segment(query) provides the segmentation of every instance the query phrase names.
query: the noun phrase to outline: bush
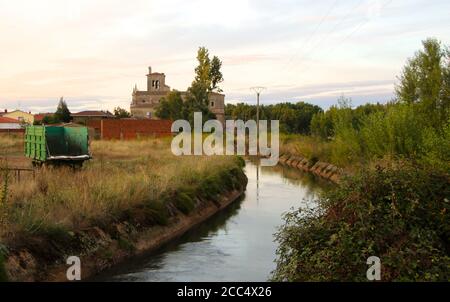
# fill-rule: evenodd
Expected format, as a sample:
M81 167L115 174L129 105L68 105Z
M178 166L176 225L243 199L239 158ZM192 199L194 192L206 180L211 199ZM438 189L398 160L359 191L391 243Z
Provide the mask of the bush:
M156 201L152 201L148 203L147 203L145 207L146 210L146 214L150 216L151 220L156 224L164 226L168 224L169 220L169 216L170 216L167 208L164 202Z
M450 170L450 119L448 123L440 135L434 128L428 128L423 131L423 144L421 147L421 153L423 154L422 161L436 169L449 172Z
M7 282L8 280L8 278L5 267L4 266L4 259L6 251L6 249L0 242L0 282Z
M191 212L195 209L195 203L193 199L187 194L183 192L182 193L178 193L174 198L174 204L178 210L185 214L189 214Z
M387 163L385 168L378 167L348 179L340 186L324 194L320 199L318 208L311 210L301 209L285 215L286 222L275 237L279 243L277 267L273 274L274 281L366 281L367 259L372 256L380 257L382 264L382 281L450 281L450 240L450 179L448 174L436 172L404 162Z

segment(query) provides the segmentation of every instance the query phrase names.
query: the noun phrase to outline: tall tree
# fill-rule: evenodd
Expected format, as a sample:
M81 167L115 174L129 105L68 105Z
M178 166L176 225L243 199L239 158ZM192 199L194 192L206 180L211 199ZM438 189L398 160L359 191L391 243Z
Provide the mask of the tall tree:
M209 57L209 50L204 47L200 47L197 54L198 65L195 70L195 76L194 83L195 83L203 89L209 90L211 86L211 61Z
M178 120L179 119L188 119L185 115L185 105L182 99L180 92L176 91L172 91L166 97L161 100L155 112L156 116L162 119Z
M116 107L115 109L114 107L114 116L117 118L130 118L131 116L131 114L126 110L120 107Z
M66 103L62 96L61 97L56 111L54 115L54 120L62 122L67 123L71 121L71 112L70 112Z
M413 58L409 59L399 79L400 83L396 86L396 93L399 101L405 103L414 104L417 109L426 116L424 122L430 123L434 127L439 128L448 121L450 101L449 77L450 71L450 58L449 51L442 47L438 40L430 38L422 42L423 44L423 50L418 51Z
M208 49L204 47L200 47L197 54L198 65L195 70L195 78L191 85L188 89L188 93L185 106L189 116L189 120L192 120L193 114L195 112L202 112L205 119L211 119L216 117L209 109L209 104L208 95L213 89L213 79L214 81L214 86L217 87L217 85L221 80L222 76L220 71L221 63L218 58L214 58L214 68L212 72L212 67Z
M210 91L214 91L217 90L218 92L222 92L223 90L217 85L224 81L223 76L223 75L221 71L222 63L220 59L216 56L214 56L211 62L210 75L211 84L210 87Z
M175 91L170 93L166 98L162 99L156 110L155 114L160 118L173 120L182 119L189 120L192 124L194 113L197 112L203 112L203 119L214 119L215 115L209 110L209 93L215 90L217 91L221 91L217 85L223 81L223 76L221 72L222 63L218 57L214 57L211 62L208 49L204 47L199 47L197 54L198 65L195 69L195 77L184 100L179 92Z

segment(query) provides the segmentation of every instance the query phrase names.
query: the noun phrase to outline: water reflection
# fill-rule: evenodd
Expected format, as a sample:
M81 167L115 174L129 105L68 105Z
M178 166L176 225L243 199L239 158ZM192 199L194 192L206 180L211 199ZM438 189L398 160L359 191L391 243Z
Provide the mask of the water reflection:
M98 277L96 281L178 281L182 282L209 281L266 281L274 267L276 245L273 241L273 235L282 222L282 214L294 207L313 205L313 201L319 191L328 187L327 183L316 179L310 175L290 168L280 167L260 167L257 160L248 161L246 171L249 181L246 194L241 201L234 203L228 208L194 229L175 242L168 245L156 253L136 259Z

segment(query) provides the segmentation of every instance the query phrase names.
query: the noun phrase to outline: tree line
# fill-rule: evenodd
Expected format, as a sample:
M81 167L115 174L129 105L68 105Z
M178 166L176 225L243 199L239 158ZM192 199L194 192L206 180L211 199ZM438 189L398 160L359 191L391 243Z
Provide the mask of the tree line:
M399 81L395 89L396 99L386 104L367 104L353 109L349 99L341 98L337 105L324 112L317 113L311 120L311 134L326 140L332 141L335 160L354 160L366 158L382 157L388 155L421 160L442 167L441 163L448 167L450 160L450 53L448 48L435 39L428 39L423 42L423 49L419 51L408 61L399 77Z
M310 134L310 129L311 121L314 115L323 112L321 107L303 102L299 102L295 103L282 103L271 105L260 105L260 119L265 120L280 120L280 131L286 133ZM256 114L257 110L256 105L251 105L243 103L239 103L237 104L227 104L225 110L225 114L228 119L237 120L242 120L246 121L251 120L256 120Z

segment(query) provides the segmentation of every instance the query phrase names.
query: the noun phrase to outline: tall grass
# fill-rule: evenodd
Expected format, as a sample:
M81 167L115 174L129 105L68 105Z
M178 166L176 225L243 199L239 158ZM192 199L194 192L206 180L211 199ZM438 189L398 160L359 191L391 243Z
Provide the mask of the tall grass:
M23 135L21 134L10 134L0 133L0 156L13 153L15 154L23 152Z
M280 154L284 154L301 155L301 156L313 159L314 158L320 159L326 161L331 159L331 154L330 143L317 137L304 135L286 134L280 134Z
M99 222L106 223L117 218L125 211L137 205L156 203L164 197L180 188L194 186L202 180L222 170L237 165L234 157L177 157L171 154L169 140L141 140L139 141L93 141L91 147L94 159L80 171L76 172L68 168L41 168L35 176L19 183L14 182L9 185L9 195L7 209L8 225L2 236L10 237L16 234L35 234L55 227L67 229L77 229L87 227Z

